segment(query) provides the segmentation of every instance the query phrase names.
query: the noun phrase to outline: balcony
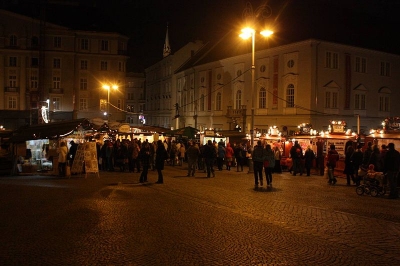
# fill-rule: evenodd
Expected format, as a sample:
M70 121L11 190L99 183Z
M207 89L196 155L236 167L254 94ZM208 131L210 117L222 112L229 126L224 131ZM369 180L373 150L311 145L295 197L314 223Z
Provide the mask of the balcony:
M63 88L50 88L49 91L49 93L56 94L62 94L64 93Z
M19 87L5 87L5 92L19 92Z
M226 106L228 107L227 111L227 115L226 116L230 118L234 118L245 117L246 115L246 105L242 105L240 109L233 109L232 106Z

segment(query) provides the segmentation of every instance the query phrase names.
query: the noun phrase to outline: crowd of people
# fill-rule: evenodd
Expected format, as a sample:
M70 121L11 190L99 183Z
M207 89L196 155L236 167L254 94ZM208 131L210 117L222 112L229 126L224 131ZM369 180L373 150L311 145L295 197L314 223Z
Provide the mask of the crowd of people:
M183 166L187 162L187 176L195 176L196 171L204 171L208 177L215 177L214 165L220 171L224 170L231 171L232 167L236 166L236 171L241 172L250 154L253 162L255 187L263 186L263 171L267 186L272 187L272 173L281 173L281 151L278 146L273 147L269 144L263 145L260 140L253 149L247 149L246 143L226 143L222 141L217 142L209 140L205 145L189 141L185 143L181 141L160 141L150 142L146 139L143 143L140 139L127 140L117 141L106 140L103 145L97 142L97 153L99 160L99 170L107 171L136 172L140 173L139 183L147 182L147 175L149 170L158 171L158 183L164 183L162 171L165 163L174 166ZM349 142L346 146L344 172L346 176L347 185L355 184L359 186L362 178L359 174L359 170L373 167L375 172L382 172L386 175L391 187L390 198L397 198L396 181L399 172L400 158L399 152L395 150L393 143L379 147L368 142L365 151L360 144L355 149L353 143ZM290 172L295 176L304 172L309 176L315 157L314 152L309 145L304 152L296 140L289 152L292 160L292 166ZM78 145L70 141L71 147L68 152L64 142L61 143L59 157L59 170L61 176L65 176L65 164L72 163ZM332 143L327 153L326 159L328 170L328 183L334 185L337 181L334 172L340 156Z

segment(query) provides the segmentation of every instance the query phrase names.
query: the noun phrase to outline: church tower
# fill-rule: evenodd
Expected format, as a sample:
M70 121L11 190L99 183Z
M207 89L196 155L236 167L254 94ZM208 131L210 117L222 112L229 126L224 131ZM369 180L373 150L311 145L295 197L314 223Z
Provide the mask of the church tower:
M171 54L171 50L169 42L168 26L168 25L167 23L167 28L165 42L164 44L163 55L164 58Z

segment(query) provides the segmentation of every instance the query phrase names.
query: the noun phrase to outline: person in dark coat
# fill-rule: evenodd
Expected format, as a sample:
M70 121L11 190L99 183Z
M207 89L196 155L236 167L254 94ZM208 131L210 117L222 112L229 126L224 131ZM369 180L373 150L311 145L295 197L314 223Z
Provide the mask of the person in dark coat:
M345 164L344 173L346 174L347 182L348 187L350 184L350 179L354 182L355 182L354 175L354 167L353 163L354 149L352 146L348 146L345 155Z
M329 179L328 184L330 184L335 185L337 181L334 175L334 169L336 168L336 164L338 160L339 162L339 155L335 148L335 145L333 144L330 145L330 150L328 151L327 158L328 173Z
M356 151L353 153L353 157L352 161L354 169L354 176L355 182L357 186L360 185L361 177L359 177L358 173L359 169L362 164L363 158L362 146L360 143L357 147Z
M77 150L78 144L74 144L76 143L72 140L70 142L70 150L69 148L68 158L67 158L70 164L70 166L72 166Z
M155 167L158 173L158 179L156 183L158 184L162 184L163 182L163 176L162 171L164 168L164 164L166 159L168 159L168 154L162 141L158 139L157 143L156 156L155 163Z
M208 140L207 145L204 145L204 149L203 158L204 156L207 172L207 177L211 177L209 176L213 175L211 176L215 177L213 166L217 156L216 153L216 149L211 140Z
M394 143L389 143L388 146L388 150L385 156L384 167L385 165L384 173L388 175L387 176L389 181L390 191L389 198L392 199L396 199L399 197L397 189L397 180L399 172L400 159L400 155L398 151L394 149L396 148L395 147Z
M150 144L147 142L143 142L142 146L139 153L139 159L141 160L142 170L139 181L141 183L149 181L147 179L148 170L150 165L150 155L151 157L150 148Z
M310 176L310 172L313 165L313 160L314 162L315 156L314 151L312 150L310 146L308 146L305 152L304 159L305 157L305 165L307 176Z

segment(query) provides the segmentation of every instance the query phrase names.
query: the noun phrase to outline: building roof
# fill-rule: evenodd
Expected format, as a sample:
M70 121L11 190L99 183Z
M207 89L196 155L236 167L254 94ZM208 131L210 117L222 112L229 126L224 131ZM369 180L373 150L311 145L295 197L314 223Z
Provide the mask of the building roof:
M88 130L93 128L88 119L83 118L81 119L76 119L67 121L36 125L24 126L15 131L12 137L10 138L10 142L16 143L23 142L28 140L43 139L54 139L72 134L80 126Z

